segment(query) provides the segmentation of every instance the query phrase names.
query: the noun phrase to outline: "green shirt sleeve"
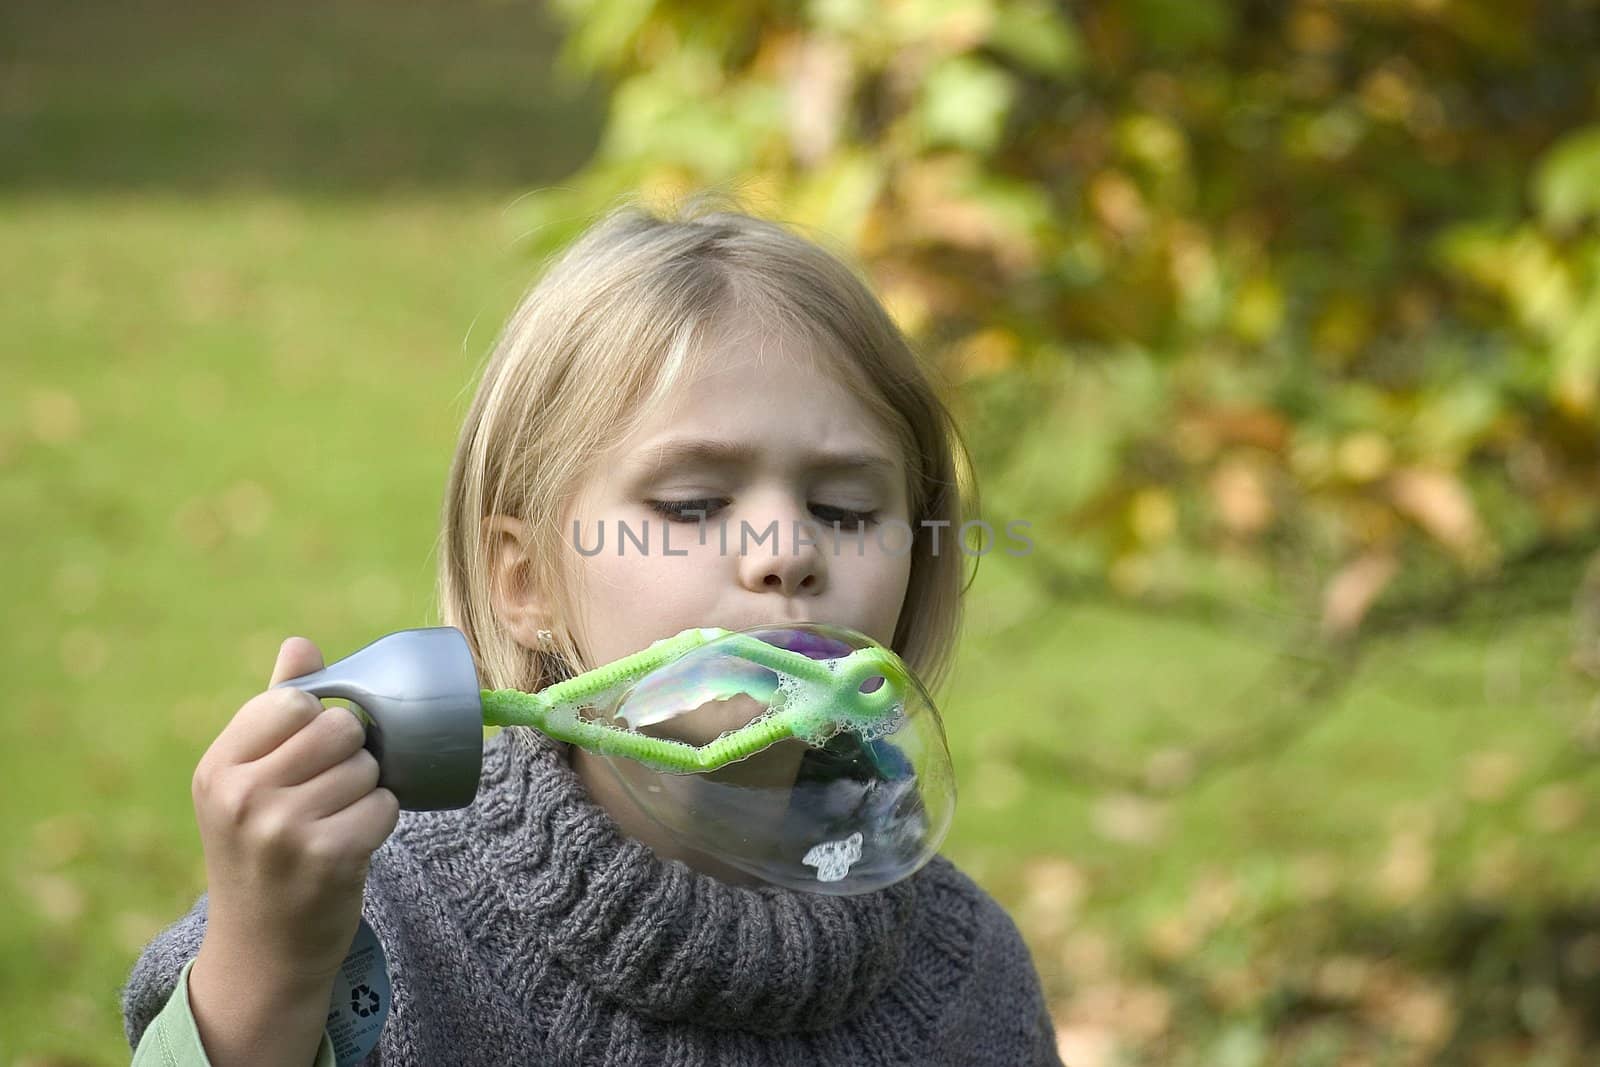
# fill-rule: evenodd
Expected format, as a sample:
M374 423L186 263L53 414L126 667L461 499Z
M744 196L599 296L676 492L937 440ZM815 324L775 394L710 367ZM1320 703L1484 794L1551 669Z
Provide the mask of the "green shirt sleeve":
M187 979L195 961L191 958L180 970L173 993L145 1031L133 1056L131 1067L211 1067L197 1030L189 1005ZM338 1067L329 1034L323 1030L313 1067Z

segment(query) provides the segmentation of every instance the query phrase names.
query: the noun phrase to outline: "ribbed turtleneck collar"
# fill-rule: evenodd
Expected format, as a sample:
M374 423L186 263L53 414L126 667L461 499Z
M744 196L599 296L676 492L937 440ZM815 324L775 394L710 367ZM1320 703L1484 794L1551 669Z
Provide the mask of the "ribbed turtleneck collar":
M471 807L447 812L406 813L400 832L444 890L470 918L469 935L490 959L528 938L595 995L646 1017L768 1033L826 1029L857 1013L883 991L903 962L920 877L914 876L878 892L845 897L803 893L770 886L735 887L674 860L662 861L645 845L624 835L609 814L592 802L560 745L533 731L512 726L486 742L479 793Z

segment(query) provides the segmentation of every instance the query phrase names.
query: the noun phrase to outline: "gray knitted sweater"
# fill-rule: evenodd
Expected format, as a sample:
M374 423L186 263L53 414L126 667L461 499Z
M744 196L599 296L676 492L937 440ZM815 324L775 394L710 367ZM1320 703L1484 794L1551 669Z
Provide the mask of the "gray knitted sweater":
M873 894L839 897L731 885L675 861L662 861L591 801L559 745L530 730L510 727L486 742L480 791L472 806L447 812L403 812L395 831L372 858L362 912L383 945L393 985L391 1014L367 1065L422 1067L518 1064L604 1065L1059 1065L1054 1036L1030 953L1006 912L951 863L938 856L910 878ZM122 994L126 1034L132 1048L171 994L181 967L197 953L207 917L204 894L187 914L155 937L138 958Z

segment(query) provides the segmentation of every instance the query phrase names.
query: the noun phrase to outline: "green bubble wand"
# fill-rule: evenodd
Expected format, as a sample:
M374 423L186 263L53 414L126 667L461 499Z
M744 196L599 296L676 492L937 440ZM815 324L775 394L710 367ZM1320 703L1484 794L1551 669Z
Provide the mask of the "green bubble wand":
M718 770L790 737L818 746L844 729L868 739L892 733L902 720L907 696L918 684L897 654L857 634L859 646L845 655L821 659L761 639L755 633L792 634L809 630L848 632L811 623L737 631L713 627L692 628L534 693L481 687L465 635L452 626L412 629L389 634L322 670L277 684L352 702L368 727L367 745L380 763L380 784L396 793L404 809L421 810L466 806L476 796L484 727L525 726L598 754L626 758L660 771L692 774ZM706 702L745 694L768 708L744 725L699 745L637 732L603 718L649 675L715 642L727 653L720 669L698 681ZM755 669L729 669L738 660Z
M822 660L764 641L750 633L714 628L690 628L644 649L531 694L515 689L481 690L482 720L488 726L530 726L549 736L599 754L627 758L657 770L679 773L698 773L722 768L793 736L817 746L842 729L852 729L866 737L891 732L911 682L910 672L892 651L877 645L856 649L845 656ZM716 640L724 642L723 651L766 670L751 672L724 671L707 680L707 699L723 700L743 694L769 707L771 711L702 745L640 733L580 715L583 708L611 708L645 676Z

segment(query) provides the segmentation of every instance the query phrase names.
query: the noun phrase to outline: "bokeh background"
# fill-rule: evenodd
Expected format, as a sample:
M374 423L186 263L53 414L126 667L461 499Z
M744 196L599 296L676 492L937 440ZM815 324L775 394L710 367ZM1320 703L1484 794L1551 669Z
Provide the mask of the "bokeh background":
M281 638L308 635L331 661L394 629L431 624L435 524L454 433L495 330L547 255L620 195L666 203L702 188L724 189L855 259L940 376L976 456L985 517L1031 521L1034 553L977 563L960 666L943 700L963 801L947 851L1010 909L1032 946L1070 1065L1584 1064L1600 1054L1600 106L1600 7L1591 0L1083 0L812 0L806 3L291 1L275 4L8 0L0 12L0 553L5 561L0 764L0 1065L47 1067L126 1062L116 993L141 946L204 888L188 786L194 763L237 706L264 687Z

